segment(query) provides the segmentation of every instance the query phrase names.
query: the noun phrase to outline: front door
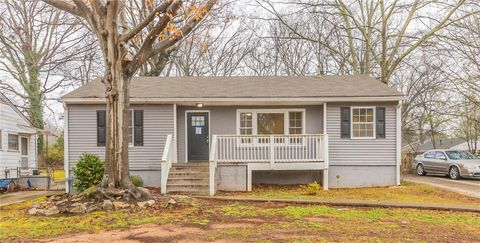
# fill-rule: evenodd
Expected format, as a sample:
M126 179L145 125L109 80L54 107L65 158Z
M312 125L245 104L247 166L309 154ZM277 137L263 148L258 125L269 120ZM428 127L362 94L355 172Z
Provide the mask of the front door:
M28 144L28 138L26 137L20 137L20 167L23 168L28 168L29 151Z
M208 161L209 157L209 117L208 112L187 112L187 134L188 162L204 162Z

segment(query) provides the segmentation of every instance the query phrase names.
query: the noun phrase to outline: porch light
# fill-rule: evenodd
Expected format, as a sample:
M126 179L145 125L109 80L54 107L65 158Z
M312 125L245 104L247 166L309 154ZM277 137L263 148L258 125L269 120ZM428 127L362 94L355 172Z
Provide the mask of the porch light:
M203 103L196 103L196 107L198 108L202 108L203 107Z

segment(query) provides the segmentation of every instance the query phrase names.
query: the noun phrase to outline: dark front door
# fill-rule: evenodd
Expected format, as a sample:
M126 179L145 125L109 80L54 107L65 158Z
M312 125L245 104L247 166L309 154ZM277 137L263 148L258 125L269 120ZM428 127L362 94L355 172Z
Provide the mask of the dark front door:
M187 113L187 129L188 151L188 162L202 162L208 161L209 157L209 117L207 112L197 112L193 113Z

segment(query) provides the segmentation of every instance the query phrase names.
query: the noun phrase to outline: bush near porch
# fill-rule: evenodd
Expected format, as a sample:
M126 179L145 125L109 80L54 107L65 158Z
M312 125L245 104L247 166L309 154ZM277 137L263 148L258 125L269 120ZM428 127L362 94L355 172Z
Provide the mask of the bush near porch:
M480 206L480 199L459 194L427 185L423 185L402 181L401 186L391 187L358 188L330 189L326 191L321 188L314 185L293 185L289 186L271 185L254 185L252 192L217 192L216 196L233 196L253 198L264 198L293 199L328 199L351 200L361 200L383 202L423 203L429 204L450 205L459 205Z

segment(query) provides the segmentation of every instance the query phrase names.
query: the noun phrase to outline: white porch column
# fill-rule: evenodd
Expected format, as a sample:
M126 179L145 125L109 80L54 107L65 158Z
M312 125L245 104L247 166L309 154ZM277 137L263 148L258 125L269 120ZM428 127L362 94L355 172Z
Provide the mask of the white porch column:
M66 193L70 193L70 185L69 180L70 176L69 169L69 131L68 122L69 124L68 109L66 103L63 103L64 113L64 161L65 181L65 187ZM37 144L36 140L34 144Z
M401 165L401 136L402 136L401 132L402 128L401 117L402 101L400 99L396 108L396 183L399 187L401 183L401 175L400 171Z
M329 140L327 132L327 104L325 101L323 104L323 125L324 145L323 149L325 150L323 151L324 157L324 162L325 168L322 173L323 175L323 181L322 185L324 190L328 190L329 186L328 180L329 178Z

